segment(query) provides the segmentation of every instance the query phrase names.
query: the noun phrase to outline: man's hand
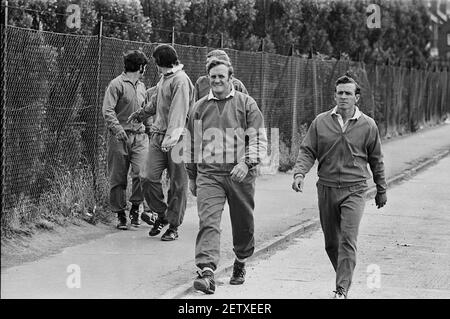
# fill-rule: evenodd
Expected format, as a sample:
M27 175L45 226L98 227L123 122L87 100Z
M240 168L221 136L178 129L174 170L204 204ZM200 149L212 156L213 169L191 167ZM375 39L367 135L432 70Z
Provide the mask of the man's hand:
M190 179L189 180L189 188L192 194L192 195L196 197L197 195L197 189L196 180Z
M232 180L239 183L243 181L246 176L248 172L248 168L246 164L244 163L238 163L238 164L234 166L234 167L230 173L231 177Z
M304 180L304 176L302 175L297 175L294 179L293 183L292 184L292 189L297 192L303 192Z
M378 191L375 197L375 202L378 209L382 207L386 204L387 200L387 197L386 193L378 193Z
M128 137L125 131L124 130L120 130L115 136L117 140L122 141L127 141L128 139Z
M127 120L127 123L132 123L132 122L136 123L141 122L144 120L141 117L141 110L137 110L130 115Z
M177 141L172 141L164 139L161 145L161 150L164 152L169 152L177 143Z

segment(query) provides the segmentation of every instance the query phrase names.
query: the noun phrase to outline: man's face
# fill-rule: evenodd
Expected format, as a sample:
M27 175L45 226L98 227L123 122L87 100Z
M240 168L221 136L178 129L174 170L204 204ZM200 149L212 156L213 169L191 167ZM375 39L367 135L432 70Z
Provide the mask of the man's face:
M230 89L229 72L228 66L220 64L210 69L209 74L210 86L214 94L218 95L226 93L229 93Z
M357 95L355 94L356 86L354 83L347 83L343 84L338 84L336 88L335 96L335 100L337 104L338 108L345 110L350 109L354 106L359 99L359 94Z

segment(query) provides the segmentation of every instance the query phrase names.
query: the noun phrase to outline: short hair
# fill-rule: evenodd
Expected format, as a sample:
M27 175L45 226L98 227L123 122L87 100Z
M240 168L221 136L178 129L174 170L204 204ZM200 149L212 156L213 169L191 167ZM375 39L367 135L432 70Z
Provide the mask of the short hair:
M337 87L340 84L344 84L353 83L355 86L355 95L358 94L360 94L360 87L356 81L351 77L349 75L345 75L338 78L335 83L335 92Z
M213 58L207 65L207 71L209 76L209 71L214 67L218 66L219 65L223 65L227 66L229 70L228 75L229 73L229 77L231 77L233 73L233 68L230 62L224 60L216 59L218 58Z
M143 66L147 65L149 61L147 57L142 51L138 50L132 50L127 52L123 55L123 59L125 72L135 72L140 70L141 66Z
M231 63L230 59L226 52L222 50L217 49L209 52L206 57L207 57L207 59L212 57L217 58L217 59L226 61L230 63Z
M162 44L157 46L154 50L152 55L155 60L155 62L158 66L163 67L170 68L174 66L179 64L179 61L178 56L176 50L170 45L166 44Z

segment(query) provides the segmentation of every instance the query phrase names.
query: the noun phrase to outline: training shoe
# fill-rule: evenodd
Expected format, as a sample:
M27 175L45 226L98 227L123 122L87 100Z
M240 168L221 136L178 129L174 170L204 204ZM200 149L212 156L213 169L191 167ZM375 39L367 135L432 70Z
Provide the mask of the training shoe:
M332 298L333 299L347 299L347 296L345 290L341 287L339 287L335 290L337 291L333 291L334 295Z
M150 236L154 236L158 235L165 226L168 225L168 221L164 218L166 217L158 217L155 222L153 228L150 230L149 235Z
M215 291L215 285L214 274L212 271L208 270L203 270L205 271L198 271L198 277L194 280L194 284L193 285L194 289L204 292L206 294L213 294Z
M177 229L170 227L169 227L166 232L162 235L161 240L164 241L172 241L178 239L178 234Z
M245 279L246 270L245 269L245 263L240 262L236 260L235 260L233 268L233 272L232 276L230 280L230 284L233 285L239 285L244 283Z
M151 212L147 213L148 212L144 212L142 213L141 214L141 220L142 220L149 225L152 226L154 225L156 220L159 214Z
M119 212L118 214L117 212L118 221L117 228L123 230L127 230L127 221L125 212Z
M132 206L131 211L130 209L129 217L131 221L131 226L135 227L139 227L140 226L139 215L139 206Z

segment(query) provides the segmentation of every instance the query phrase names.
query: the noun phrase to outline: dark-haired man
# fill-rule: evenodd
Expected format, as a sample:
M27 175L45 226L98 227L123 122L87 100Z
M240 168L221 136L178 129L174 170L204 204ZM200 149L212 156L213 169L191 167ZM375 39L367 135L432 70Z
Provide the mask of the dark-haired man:
M189 118L188 129L191 138L190 149L190 159L186 165L189 177L189 186L193 195L197 197L198 214L200 219L195 251L195 263L200 270L198 278L194 282L194 288L208 294L215 293L214 272L218 266L220 251L220 224L225 202L228 201L232 226L233 248L236 257L230 284L237 285L243 284L245 280L245 261L254 253L254 221L253 217L256 173L256 166L261 160L267 149L267 138L265 133L263 116L254 99L248 95L237 91L231 84L232 68L230 62L214 59L207 65L211 88L208 95L197 101ZM196 158L196 154L201 154L203 158Z
M172 149L182 141L183 135L189 112L194 102L194 86L183 69L183 65L179 61L176 50L171 45L163 44L156 47L153 52L153 57L161 76L156 88L156 94L151 97L151 101L143 108L129 117L128 122L142 121L155 113L150 131L150 143L145 168L142 174L144 196L148 205L153 212L157 213L158 217L149 233L150 237L158 235L165 226L169 225L167 231L162 235L161 240L166 241L171 241L178 238L178 227L182 224L186 208L188 181L184 163L174 159L171 154ZM168 193L167 204L165 201L161 182L162 174L166 168L170 182Z
M321 226L324 234L325 244L325 249L336 272L336 287L333 298L346 298L352 281L353 272L356 264L356 248L358 231L365 204L365 196L367 189L367 180L371 177L367 166L369 164L377 190L375 201L378 208L383 207L387 200L383 157L379 133L375 120L360 111L356 104L360 97L360 88L356 81L348 76L342 76L335 82L335 96L336 106L332 109L319 115L313 120L301 145L294 171L294 179L292 187L296 192L302 192L305 175L309 172L316 159L318 160L318 201Z
M146 93L145 85L140 80L145 70L148 60L145 54L138 50L127 52L124 56L124 72L109 83L105 93L102 110L106 125L109 130L108 149L107 159L110 184L110 204L112 212L117 214L118 220L117 228L124 230L127 229L127 221L125 212L126 206L126 193L128 172L131 164L132 191L129 200L132 205L129 215L132 226L139 227L139 206L143 200L140 176L139 175L148 152L148 138L143 123L131 123L127 122L128 117L134 112L140 109L145 99Z

